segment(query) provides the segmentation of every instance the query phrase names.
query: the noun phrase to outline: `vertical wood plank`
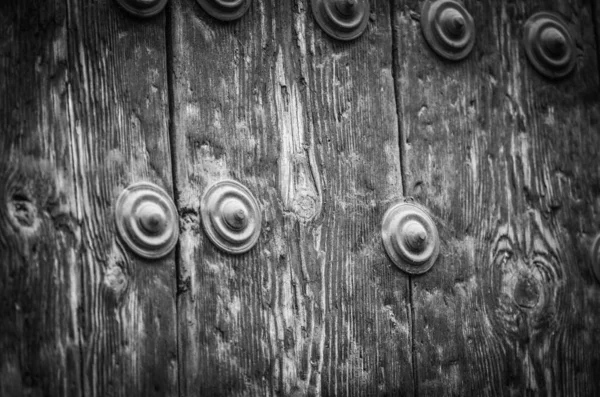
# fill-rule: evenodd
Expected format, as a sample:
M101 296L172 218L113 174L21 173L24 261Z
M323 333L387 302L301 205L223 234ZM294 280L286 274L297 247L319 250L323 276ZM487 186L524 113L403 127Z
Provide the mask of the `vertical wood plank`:
M591 1L591 3L594 16L593 20L595 28L596 40L597 61L598 67L598 71L600 74L600 5L596 2Z
M126 396L177 395L174 254L153 263L138 259L117 240L114 222L114 202L124 186L142 180L153 181L170 191L172 187L168 133L168 107L164 16L142 21L130 18L113 1L87 2L72 0L41 2L25 0L3 2L0 8L1 21L0 64L1 125L0 146L0 297L3 303L0 315L0 395L97 396Z
M420 396L522 396L526 395L591 396L600 394L600 311L600 286L590 273L589 246L600 225L600 141L599 126L600 114L598 72L590 1L464 1L476 22L477 44L467 61L454 63L442 61L427 46L420 31L419 16L422 1L398 0L395 4L395 28L399 45L396 82L398 88L407 194L430 208L437 218L442 238L441 258L430 272L413 280L416 376ZM577 39L579 70L562 81L552 82L540 77L528 63L521 44L522 27L527 18L540 9L558 12L564 16Z
M308 1L254 1L248 14L238 21L224 24L213 19L191 0L173 1L172 26L173 38L174 124L177 194L182 215L179 292L180 380L182 395L234 396L239 395L413 395L407 304L407 277L393 267L385 256L380 238L380 220L387 206L402 194L396 112L392 74L390 9L387 1L373 1L369 31L356 42L341 45L326 37L314 23ZM216 250L200 228L199 201L208 184L231 177L247 185L259 200L263 213L263 229L258 245L245 255L231 256Z

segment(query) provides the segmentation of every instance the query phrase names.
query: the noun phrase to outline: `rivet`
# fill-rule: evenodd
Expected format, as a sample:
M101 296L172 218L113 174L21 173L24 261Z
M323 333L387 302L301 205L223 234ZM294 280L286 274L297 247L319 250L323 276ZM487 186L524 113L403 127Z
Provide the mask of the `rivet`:
M598 282L600 282L600 234L598 234L595 239L592 245L591 254L591 256L593 271Z
M201 212L204 229L210 240L219 248L225 252L235 254L240 254L248 251L255 245L260 235L262 218L258 202L249 189L238 182L233 180L224 180L211 185L204 194L201 200Z
M230 21L238 19L246 13L251 4L251 0L197 0L198 4L210 15L215 18L224 21Z
M415 204L402 202L396 204L389 209L384 216L382 226L382 236L385 249L392 262L401 269L411 274L421 274L426 272L434 265L439 253L439 238L437 228L433 220L426 210Z
M115 215L117 230L120 237L132 251L142 257L151 259L163 257L171 251L177 243L179 231L179 224L177 211L175 205L167 193L157 185L147 182L140 182L128 186L119 196L116 202Z
M566 24L558 14L547 12L538 12L530 17L524 25L524 36L523 40L525 51L530 62L539 73L548 78L555 79L564 77L573 71L576 63L575 54L575 44Z
M463 59L472 51L475 40L475 31L473 18L460 2L453 0L427 0L422 7L421 16L421 27L425 38L430 47L439 55L446 59L455 61Z
M126 11L132 15L138 17L142 18L146 18L151 17L161 12L165 7L168 1L169 0L116 0L119 5Z
M327 34L336 39L346 41L355 39L361 35L365 30L368 24L370 10L368 0L312 0L312 8L314 17L318 24Z

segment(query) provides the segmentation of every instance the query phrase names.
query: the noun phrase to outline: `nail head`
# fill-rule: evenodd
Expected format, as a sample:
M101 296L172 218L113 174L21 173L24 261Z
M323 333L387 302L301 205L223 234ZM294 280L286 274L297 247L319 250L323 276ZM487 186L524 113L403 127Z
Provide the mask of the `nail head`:
M142 257L149 259L153 259L162 257L169 253L176 245L179 233L179 224L177 211L175 205L167 193L157 185L147 182L139 182L129 186L121 192L116 202L115 209L115 218L118 235L133 252Z
M538 12L530 17L524 25L524 34L523 43L527 57L535 69L544 76L551 79L557 79L565 77L573 71L576 65L575 52L575 43L564 20L557 14L549 12Z
M156 15L162 11L165 7L168 1L169 0L116 0L119 5L127 12L132 15L136 17L143 18L148 18Z
M314 17L317 23L327 34L336 39L343 41L347 41L355 39L362 35L368 25L370 9L368 0L311 0L312 8Z
M384 216L382 224L382 237L385 249L392 262L401 269L412 274L421 274L427 272L434 264L439 254L439 237L436 225L426 210L416 204L400 202L396 204L389 209Z
M262 218L258 202L250 190L235 180L224 180L211 185L204 194L201 200L201 208L202 222L207 236L216 246L225 252L233 254L239 254L249 251L256 243L260 235Z
M241 18L248 10L251 4L251 0L197 0L197 3L211 16L222 21L232 21Z
M456 61L463 59L472 51L475 41L475 30L473 18L460 2L453 0L427 0L422 7L420 20L423 34L428 44L437 54L446 59Z

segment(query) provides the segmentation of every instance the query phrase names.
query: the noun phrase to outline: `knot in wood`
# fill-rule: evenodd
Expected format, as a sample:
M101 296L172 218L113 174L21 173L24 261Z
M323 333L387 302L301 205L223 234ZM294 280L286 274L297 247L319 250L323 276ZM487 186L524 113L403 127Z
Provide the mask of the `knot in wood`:
M533 308L538 304L540 295L540 289L539 282L535 279L529 276L525 275L521 275L515 285L513 293L514 299L517 305L523 308L529 309Z
M38 212L36 207L29 197L23 194L13 194L8 201L7 206L9 217L13 226L22 231L32 232L37 229L40 223L38 216Z
M293 211L301 220L305 221L309 221L313 219L317 214L317 199L312 192L307 191L303 191L297 193L293 203Z

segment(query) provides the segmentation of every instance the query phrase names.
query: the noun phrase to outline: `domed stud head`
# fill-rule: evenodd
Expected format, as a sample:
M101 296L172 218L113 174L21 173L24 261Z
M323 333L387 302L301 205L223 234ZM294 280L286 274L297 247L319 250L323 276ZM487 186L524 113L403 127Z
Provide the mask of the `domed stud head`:
M233 180L224 180L211 185L204 194L201 200L201 212L204 229L208 237L217 247L225 252L233 254L240 254L248 251L255 245L260 235L262 217L257 200L245 186Z
M566 76L574 70L576 64L575 51L575 44L566 24L559 15L548 12L538 12L529 18L524 27L524 34L523 43L528 59L537 71L544 76L551 79L558 79Z
M116 0L119 5L126 11L132 15L138 17L142 18L146 18L151 17L161 12L165 7L168 1L169 0Z
M598 234L595 239L592 245L591 254L591 256L593 271L598 282L600 282L600 234Z
M241 18L247 11L251 4L251 0L197 0L198 4L210 15L215 18L224 21L232 21Z
M368 0L312 0L312 8L314 17L318 24L327 34L336 39L346 41L355 39L361 35L365 30L368 23L370 10Z
M429 45L437 54L446 59L456 61L463 59L472 51L475 40L475 31L473 18L460 2L453 0L427 0L423 5L420 19L422 31L426 40Z
M437 229L432 219L424 209L412 203L398 203L389 209L384 216L382 227L382 236L385 249L388 255L395 265L406 272L412 274L421 274L427 272L434 264L439 254L439 238Z
M172 200L164 190L156 185L146 182L140 182L129 186L120 194L116 202L115 215L117 230L120 237L132 251L143 258L152 259L163 257L171 251L177 243L179 231L177 210Z

